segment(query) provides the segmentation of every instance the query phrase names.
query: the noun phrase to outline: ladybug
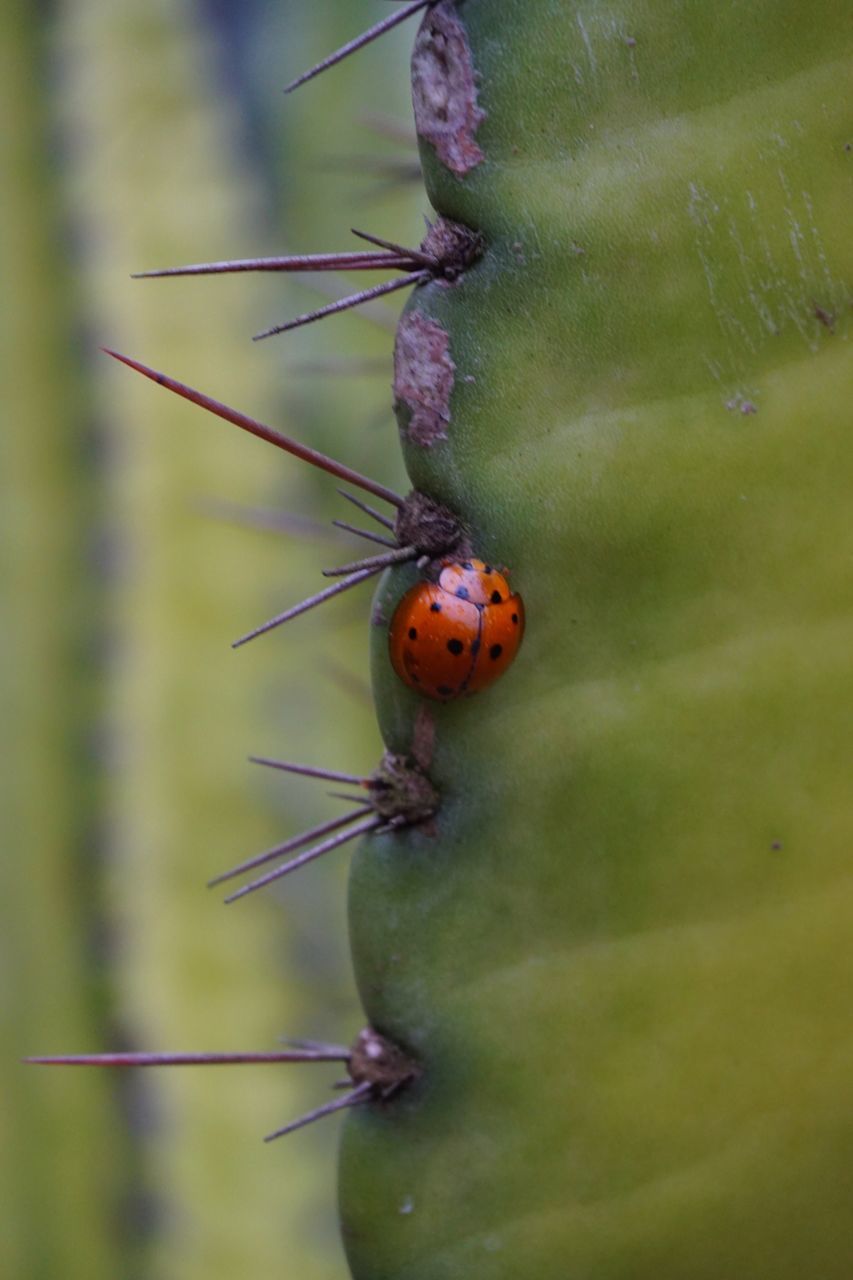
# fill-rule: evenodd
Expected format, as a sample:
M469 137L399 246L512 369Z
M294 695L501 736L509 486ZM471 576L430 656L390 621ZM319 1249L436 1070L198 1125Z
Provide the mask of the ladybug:
M402 597L394 613L389 632L390 659L397 674L410 688L431 699L444 702L479 691L495 681L513 662L522 640L525 620L522 598L512 592L504 574L480 560L459 561L446 559L439 562L437 580L419 582Z

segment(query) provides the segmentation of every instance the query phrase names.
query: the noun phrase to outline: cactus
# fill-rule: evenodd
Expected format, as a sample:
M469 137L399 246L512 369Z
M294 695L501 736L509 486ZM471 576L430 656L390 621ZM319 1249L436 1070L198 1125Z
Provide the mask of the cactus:
M419 287L405 311L397 347L397 400L404 454L413 483L467 519L478 553L509 565L529 609L526 651L495 691L436 709L431 777L443 799L434 827L366 841L351 870L350 913L355 969L369 1021L416 1056L423 1075L392 1107L359 1110L346 1119L340 1190L345 1240L355 1280L690 1278L847 1276L853 1241L849 992L832 977L840 955L850 956L850 631L842 601L850 548L851 288L850 20L845 5L757 3L709 12L699 3L554 4L543 0L443 0L425 15L413 57L415 104L429 197L440 214L484 234L485 254L458 284ZM385 744L401 751L411 742L419 701L391 672L386 623L413 573L392 568L378 593L373 677ZM414 341L421 359L413 395L409 351Z
M475 697L425 703L392 669L388 627L425 565L393 563L385 570L371 613L373 687L388 759L415 758L440 798L424 815L372 828L352 862L349 906L354 967L370 1030L347 1056L353 1093L321 1111L346 1108L339 1195L345 1244L354 1280L565 1280L716 1280L727 1274L779 1280L847 1276L852 1239L848 1000L834 973L849 944L849 632L839 590L849 537L843 461L850 453L850 239L843 215L852 182L843 86L851 64L849 17L839 0L811 8L766 0L709 14L698 0L557 4L550 0L433 0L425 9L412 60L416 120L435 228L478 245L458 270L420 272L397 332L394 390L404 459L415 490L453 516L451 546L508 567L526 602L529 639L507 679ZM427 542L401 535L394 561Z

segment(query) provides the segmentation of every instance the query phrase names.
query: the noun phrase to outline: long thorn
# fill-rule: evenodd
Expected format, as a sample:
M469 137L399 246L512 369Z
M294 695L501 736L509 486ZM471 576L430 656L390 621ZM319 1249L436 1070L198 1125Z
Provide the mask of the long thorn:
M288 93L345 59L349 55L373 41L389 30L406 20L410 16L434 2L434 0L412 0L400 10L378 23L328 56L309 70L290 82L283 92Z
M355 825L313 847L289 862L275 869L232 894L224 901L229 904L268 885L338 847L382 825L381 820L372 814Z
M205 262L133 273L131 279L144 279L231 274L246 272L297 272L361 270L409 269L421 262L430 262L419 252L396 247L393 251L378 252L360 251L306 255L291 255ZM383 242L373 241L385 248Z
M273 769L308 777L356 786L366 786L369 779L360 776L264 757L250 756L249 761L254 764Z
M395 522L365 503L356 496L342 489L338 489L339 494L373 519L393 532L395 528Z
M400 547L377 556L371 557L332 569L323 570L324 576L335 577L344 575L370 568L381 569L389 565L415 559L418 554L418 548L410 546Z
M218 875L207 882L209 887L213 887L257 868L278 857L283 856L348 825L365 814L371 806L366 802L359 803L357 797L346 797L352 803L358 804L357 808L342 817L327 821L301 833L278 845L261 853Z
M363 1082L343 1098L338 1098L310 1112L291 1123L271 1133L264 1138L265 1143L271 1142L308 1125L330 1114L367 1102L373 1089L373 1085L369 1082Z
M383 536L360 528L343 521L335 519L331 522L335 527L372 542L390 548L396 548L397 543L390 539Z
M380 247L399 257L407 258L413 262L418 262L429 268L436 268L440 265L437 258L420 250L413 250L390 241L385 240L355 228L351 228L351 232L355 236Z
M262 1053L122 1053L87 1055L40 1056L23 1058L24 1063L39 1065L88 1066L115 1068L178 1066L293 1063L349 1061L350 1051L334 1046L323 1046Z
M403 505L403 499L394 492L311 448L295 441L250 417L161 372L108 348L103 347L105 353L179 396L201 407L247 432L328 473L349 482L398 508Z
M423 283L430 279L430 271L418 270L402 277L346 297L313 311L305 313L292 320L271 327L255 335L253 340L258 341L313 323L326 317L352 309L364 303L419 283Z
M379 573L380 569L365 569L346 578L271 619L232 643L232 648L238 648L252 640L274 629L288 621L319 605L334 596L341 593Z

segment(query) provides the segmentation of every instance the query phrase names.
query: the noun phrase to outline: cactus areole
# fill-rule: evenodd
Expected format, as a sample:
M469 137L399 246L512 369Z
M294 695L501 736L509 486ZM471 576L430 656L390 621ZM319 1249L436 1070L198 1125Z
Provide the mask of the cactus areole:
M851 956L851 676L849 476L853 470L851 61L853 29L846 0L757 0L718 7L696 0L559 3L543 0L441 0L425 9L412 60L414 105L428 195L441 218L476 235L479 252L457 279L433 278L415 288L398 328L395 389L401 441L412 485L463 520L474 553L509 569L528 606L529 638L511 673L481 697L432 704L431 782L442 798L433 820L362 842L351 871L350 910L354 963L369 1023L417 1060L422 1073L385 1105L352 1109L345 1122L339 1187L344 1239L355 1280L805 1280L849 1280L853 1245L853 1098L849 985L837 980ZM382 578L373 610L374 689L387 749L405 757L425 703L393 673L387 623L419 577L412 566L392 566Z

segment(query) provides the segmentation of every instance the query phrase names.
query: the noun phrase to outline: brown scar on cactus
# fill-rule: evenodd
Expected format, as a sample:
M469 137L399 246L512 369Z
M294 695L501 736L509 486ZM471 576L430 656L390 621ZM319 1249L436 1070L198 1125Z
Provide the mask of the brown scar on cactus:
M402 756L386 751L378 767L369 776L356 775L314 766L264 757L250 757L251 763L300 776L342 784L364 794L344 794L340 796L355 806L346 814L304 831L216 876L208 882L211 887L245 874L299 849L304 851L230 894L224 901L232 903L273 883L313 861L363 835L383 833L428 822L439 809L440 797L426 775L426 767L421 762L427 755L420 743L418 753Z
M421 1074L420 1065L399 1047L369 1026L360 1033L351 1047L297 1041L292 1048L270 1052L201 1053L117 1053L27 1057L23 1061L30 1065L94 1067L127 1069L135 1068L228 1065L266 1065L286 1063L344 1063L348 1074L347 1081L337 1083L336 1088L354 1086L347 1094L315 1109L267 1135L263 1141L269 1142L293 1132L337 1111L368 1103L386 1103Z
M399 270L405 273L402 277L360 291L300 315L291 320L271 326L253 336L256 341L299 328L403 289L435 281L454 283L483 252L483 237L464 225L439 217L431 224L419 248L413 249L351 227L355 236L377 247L369 251L263 257L198 263L134 273L133 279L154 279L243 273L247 272L294 273L334 270L339 271Z
M232 647L237 648L378 574L391 564L415 560L426 563L441 556L465 551L470 546L464 522L440 503L415 490L405 498L377 482L219 401L163 373L108 348L102 348L104 352L157 384L220 418L298 458L383 500L398 510L397 520L393 522L349 493L343 495L384 526L393 529L395 542L384 553L354 564L327 571L330 576L340 576L341 580L284 611L237 639Z
M477 129L486 116L477 99L477 77L466 30L456 15L453 0L440 0L425 16L416 39L412 60L413 101L416 127L419 137L433 146L439 160L458 177L463 177L486 158L476 141Z
M407 411L409 416L406 433L414 443L427 447L447 438L451 417L450 402L455 380L456 366L451 357L449 336L438 322L417 311L403 316L398 327L394 356L394 394L396 406Z

